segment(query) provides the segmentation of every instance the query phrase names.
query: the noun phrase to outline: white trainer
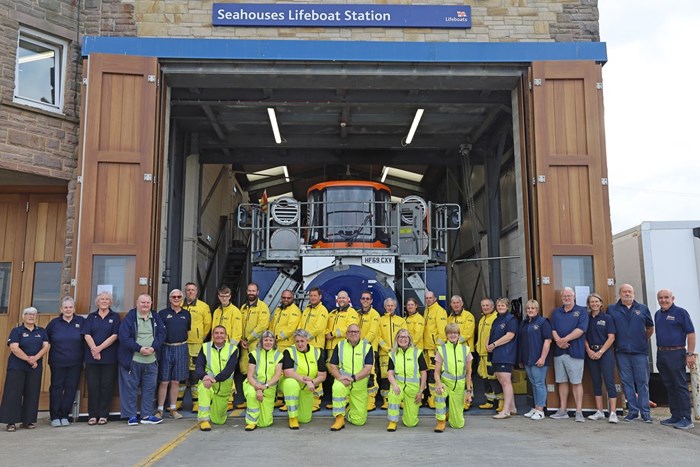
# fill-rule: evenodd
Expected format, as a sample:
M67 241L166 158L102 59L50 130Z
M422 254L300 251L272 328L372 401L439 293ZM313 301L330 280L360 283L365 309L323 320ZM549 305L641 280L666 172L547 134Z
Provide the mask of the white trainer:
M532 408L531 410L524 414L524 417L531 418L537 411L536 409Z
M536 410L534 414L529 418L532 420L541 420L545 418L545 415L543 411Z
M591 420L603 420L606 418L603 412L599 410L593 414L588 416L588 419Z
M619 421L617 416L615 412L611 412L608 420L610 424L611 423L617 424Z

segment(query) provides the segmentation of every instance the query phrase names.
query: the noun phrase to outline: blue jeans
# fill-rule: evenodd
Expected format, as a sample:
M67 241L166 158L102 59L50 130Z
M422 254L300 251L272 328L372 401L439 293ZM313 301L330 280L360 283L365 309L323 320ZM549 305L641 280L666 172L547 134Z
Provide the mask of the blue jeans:
M672 418L692 420L691 415L690 397L686 377L686 356L685 349L670 351L657 351L657 365L660 376L666 388Z
M547 366L538 367L535 365L525 365L525 368L528 379L531 383L533 389L534 405L537 407L542 407L546 406L547 392L545 381L547 373Z
M141 412L140 414L142 418L153 415L155 406L154 401L156 394L158 367L157 363L147 364L132 362L130 371L119 365L119 392L121 417L127 419L137 415L137 403L139 388L141 389Z
M623 391L627 400L629 415L636 416L640 414L650 416L649 397L649 374L648 359L646 354L634 354L618 352L616 355L617 359L618 369Z
M613 399L617 397L617 392L614 379L615 360L612 351L608 350L597 360L593 360L586 356L586 361L592 381L594 396L602 396L602 382L604 381L606 388L608 397Z

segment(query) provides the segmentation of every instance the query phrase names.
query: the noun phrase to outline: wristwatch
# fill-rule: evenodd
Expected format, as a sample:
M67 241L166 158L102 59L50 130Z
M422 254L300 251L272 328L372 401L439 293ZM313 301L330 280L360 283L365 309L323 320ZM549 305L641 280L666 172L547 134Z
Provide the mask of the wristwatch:
M356 382L357 380L356 381L356 377L355 375L351 375L352 380Z

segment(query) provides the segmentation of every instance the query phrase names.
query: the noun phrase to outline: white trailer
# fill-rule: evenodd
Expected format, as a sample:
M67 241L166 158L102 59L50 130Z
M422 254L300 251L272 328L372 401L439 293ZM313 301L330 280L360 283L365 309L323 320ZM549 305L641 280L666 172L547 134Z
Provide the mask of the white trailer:
M675 303L689 312L696 330L700 328L700 220L693 221L644 222L638 226L619 233L613 236L613 249L616 285L628 283L634 287L637 301L647 304L654 315L659 308L656 296L658 290L666 288L671 290L676 298ZM654 361L654 372L657 371L655 362L656 350L656 339L652 336L652 357Z

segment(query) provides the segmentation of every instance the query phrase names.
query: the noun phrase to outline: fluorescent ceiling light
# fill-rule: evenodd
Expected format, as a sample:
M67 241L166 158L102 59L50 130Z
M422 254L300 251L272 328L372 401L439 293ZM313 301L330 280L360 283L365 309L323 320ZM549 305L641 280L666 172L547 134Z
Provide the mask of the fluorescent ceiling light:
M389 170L389 167L387 166L385 166L382 172L381 183L384 183L388 174Z
M418 183L422 181L424 174L417 173L404 170L393 167L391 167L392 178L396 178L403 179Z
M415 135L418 126L424 112L424 109L419 108L416 112L408 134L406 138L405 143L407 145L411 143Z
M278 145L282 143L282 139L279 128L276 115L274 108L267 108L268 113L275 141Z
M246 174L249 181L252 181L250 182L266 179L282 176L284 172L282 166L277 166L268 169L260 170Z
M283 166L283 170L286 182L288 182L290 181L287 165Z

